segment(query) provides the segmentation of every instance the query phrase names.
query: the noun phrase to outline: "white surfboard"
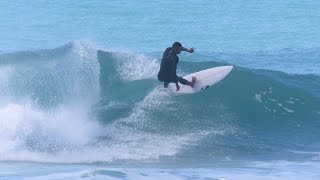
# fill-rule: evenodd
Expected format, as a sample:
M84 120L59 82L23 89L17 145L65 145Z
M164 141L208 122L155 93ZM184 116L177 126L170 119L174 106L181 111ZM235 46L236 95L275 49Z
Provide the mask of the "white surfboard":
M191 81L193 76L197 78L197 80L193 88L187 85L183 85L179 83L180 89L179 91L176 91L176 86L174 83L170 83L168 88L173 92L179 94L187 94L199 92L207 89L211 86L215 84L227 76L233 68L233 66L219 66L221 67L216 67L196 72L188 75L182 78L189 80L187 81Z

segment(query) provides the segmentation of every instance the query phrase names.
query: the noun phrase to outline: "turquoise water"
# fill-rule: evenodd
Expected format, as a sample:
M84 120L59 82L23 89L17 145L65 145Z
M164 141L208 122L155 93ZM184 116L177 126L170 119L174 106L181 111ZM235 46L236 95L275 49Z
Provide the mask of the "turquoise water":
M135 1L101 1L95 0L82 2L74 1L38 1L27 2L21 1L1 1L1 38L3 42L0 48L5 52L10 51L44 48L54 48L70 41L81 39L88 39L106 48L147 52L152 51L159 51L172 44L175 39L187 45L194 46L200 51L234 51L241 52L263 50L278 50L290 48L302 49L319 48L320 35L318 19L320 3L312 0L300 2L290 0L286 1L266 1L262 2L250 1L215 1L205 0L200 2L188 1L181 2L177 1L149 1L145 2Z
M1 40L0 53L0 179L289 179L319 179L320 97L320 62L319 2L315 1L271 1L265 2L245 1L203 1L199 2L141 1L94 1L86 2L66 1L0 2ZM187 47L196 47L194 54L181 53L178 72L181 76L207 68L223 65L236 66L227 78L208 90L192 95L175 96L162 87L156 78L162 52L175 41L179 41Z

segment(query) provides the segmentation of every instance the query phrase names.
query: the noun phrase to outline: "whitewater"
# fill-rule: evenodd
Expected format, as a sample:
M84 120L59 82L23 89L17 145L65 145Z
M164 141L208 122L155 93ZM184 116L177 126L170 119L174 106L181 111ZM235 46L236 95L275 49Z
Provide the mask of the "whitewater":
M279 2L236 2L204 1L196 3L188 2L152 1L148 2L132 1L85 2L67 1L54 2L36 1L28 3L4 1L0 3L1 34L0 59L0 179L319 179L320 143L320 71L319 23L315 23L320 14L318 1L301 3L293 1ZM171 46L174 41L179 41L186 47L194 46L196 50L193 54L181 53L177 72L181 76L212 67L231 65L235 68L226 78L206 91L190 95L176 95L169 92L157 78L162 54L166 47Z

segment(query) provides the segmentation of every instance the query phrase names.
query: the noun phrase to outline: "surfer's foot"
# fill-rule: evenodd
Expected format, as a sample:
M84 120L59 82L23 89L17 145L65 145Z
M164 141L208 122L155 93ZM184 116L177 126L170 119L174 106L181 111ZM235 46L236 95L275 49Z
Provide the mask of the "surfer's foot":
M190 86L193 88L195 83L196 83L196 77L193 76L192 79Z

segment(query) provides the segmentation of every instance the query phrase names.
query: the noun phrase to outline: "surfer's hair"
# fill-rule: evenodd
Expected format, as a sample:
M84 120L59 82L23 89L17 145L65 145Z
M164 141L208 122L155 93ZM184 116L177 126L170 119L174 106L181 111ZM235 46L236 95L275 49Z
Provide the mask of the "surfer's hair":
M182 47L182 44L179 42L174 42L172 46L172 48L178 48Z

